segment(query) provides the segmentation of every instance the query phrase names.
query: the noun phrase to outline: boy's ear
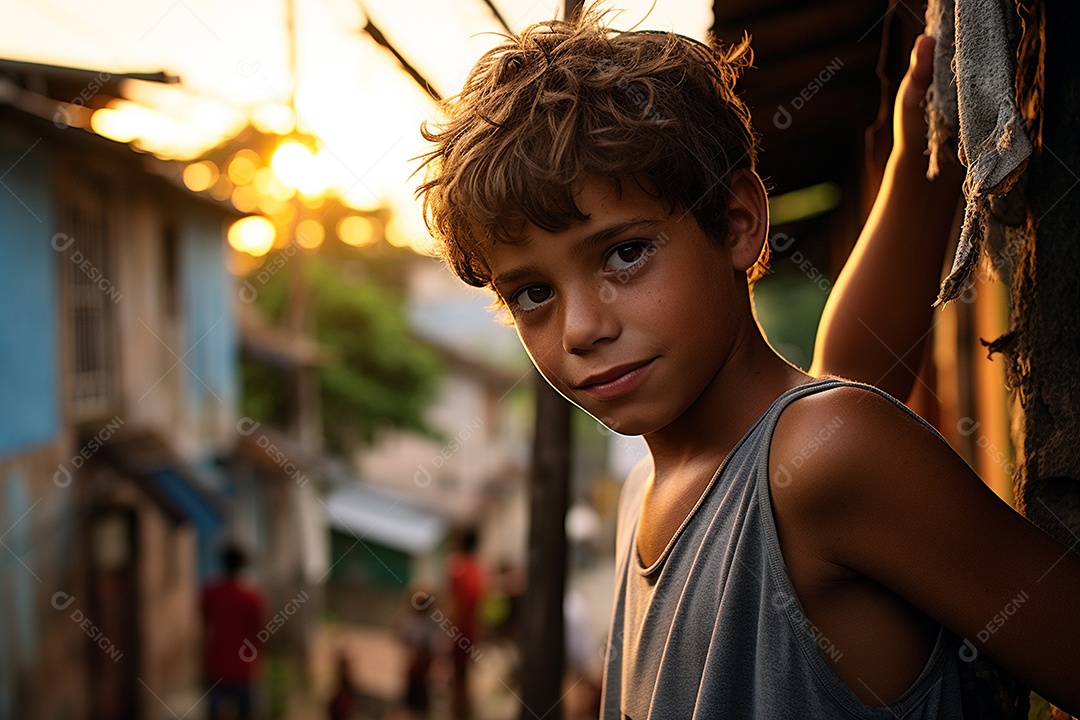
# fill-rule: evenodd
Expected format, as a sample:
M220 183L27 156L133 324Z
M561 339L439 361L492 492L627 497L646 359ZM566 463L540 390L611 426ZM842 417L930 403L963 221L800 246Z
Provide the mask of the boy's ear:
M730 195L727 210L728 232L725 241L731 252L732 263L736 271L745 272L757 262L768 234L768 205L766 193L760 177L753 170L742 169L731 172Z

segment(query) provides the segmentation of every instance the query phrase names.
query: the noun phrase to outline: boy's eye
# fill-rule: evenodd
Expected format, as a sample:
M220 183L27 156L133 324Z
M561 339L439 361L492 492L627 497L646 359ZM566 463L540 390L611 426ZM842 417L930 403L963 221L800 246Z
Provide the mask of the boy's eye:
M524 288L513 297L513 302L522 310L527 312L538 308L550 299L552 294L551 288L540 285L535 285Z
M607 259L605 270L618 272L627 270L643 261L649 254L650 245L643 241L633 241L621 245L614 249Z

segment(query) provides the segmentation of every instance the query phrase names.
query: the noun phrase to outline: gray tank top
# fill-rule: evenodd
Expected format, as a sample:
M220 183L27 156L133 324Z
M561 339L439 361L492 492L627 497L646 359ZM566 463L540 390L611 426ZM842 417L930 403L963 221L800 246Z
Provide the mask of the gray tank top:
M883 395L912 415L909 409L874 387L826 378L789 390L780 396L734 448L663 555L650 568L643 568L636 550L636 530L645 481L623 488L618 520L616 598L605 664L602 710L603 720L643 720L707 718L773 718L959 719L963 717L958 664L959 641L942 627L927 664L910 688L892 706L867 707L836 674L832 666L842 653L808 619L790 581L782 555L771 505L768 462L771 437L780 413L796 399L843 385L856 385Z

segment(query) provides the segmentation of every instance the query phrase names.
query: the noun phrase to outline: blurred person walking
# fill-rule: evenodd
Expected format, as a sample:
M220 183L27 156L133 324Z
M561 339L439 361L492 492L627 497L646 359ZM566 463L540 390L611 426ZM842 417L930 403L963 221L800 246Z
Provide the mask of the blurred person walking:
M330 699L328 710L328 720L351 720L354 716L357 704L357 690L353 683L351 676L349 657L343 649L338 655L338 672L337 689Z
M437 624L430 615L429 609L433 602L433 596L427 590L421 590L411 594L409 614L399 630L400 637L408 652L408 663L406 667L406 687L404 704L409 720L426 720L430 713L430 692L431 672L435 657L436 633Z
M258 659L261 642L257 635L265 625L266 605L262 592L241 575L248 562L247 555L240 546L230 543L223 548L221 555L224 575L204 588L201 598L201 613L204 631L204 678L208 688L208 720L255 720L255 691L260 663Z

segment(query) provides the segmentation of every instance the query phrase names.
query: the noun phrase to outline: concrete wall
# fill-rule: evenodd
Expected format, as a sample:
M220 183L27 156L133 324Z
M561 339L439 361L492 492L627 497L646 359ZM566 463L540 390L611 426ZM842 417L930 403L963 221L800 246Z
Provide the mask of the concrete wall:
M83 595L82 567L78 547L78 502L74 484L60 485L54 479L58 464L71 461L58 442L34 447L0 458L0 524L7 530L3 540L7 547L0 547L0 605L4 610L4 620L0 625L0 718L81 718L86 710L87 676L83 661L89 640L71 616L75 606L60 607L72 597L76 603ZM47 676L41 669L50 668Z

